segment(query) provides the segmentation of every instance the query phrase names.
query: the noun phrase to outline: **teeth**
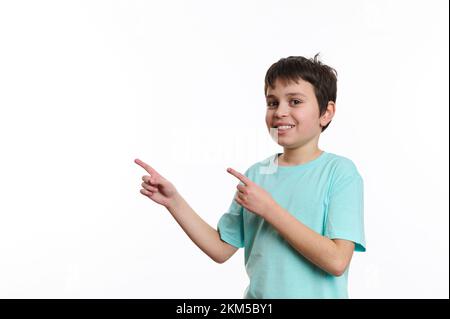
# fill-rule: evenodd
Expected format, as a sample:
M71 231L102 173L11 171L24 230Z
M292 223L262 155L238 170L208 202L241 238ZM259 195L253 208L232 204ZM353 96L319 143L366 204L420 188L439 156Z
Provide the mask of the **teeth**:
M291 125L289 126L279 126L278 129L283 129L281 130L285 129L288 129L293 127L295 126Z

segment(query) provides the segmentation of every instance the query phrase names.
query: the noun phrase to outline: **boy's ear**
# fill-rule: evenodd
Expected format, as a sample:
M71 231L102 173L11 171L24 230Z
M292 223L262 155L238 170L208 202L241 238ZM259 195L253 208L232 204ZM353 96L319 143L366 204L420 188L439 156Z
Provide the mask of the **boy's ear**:
M335 102L331 101L329 101L325 112L320 118L320 123L322 127L327 125L332 119L334 116L336 109Z

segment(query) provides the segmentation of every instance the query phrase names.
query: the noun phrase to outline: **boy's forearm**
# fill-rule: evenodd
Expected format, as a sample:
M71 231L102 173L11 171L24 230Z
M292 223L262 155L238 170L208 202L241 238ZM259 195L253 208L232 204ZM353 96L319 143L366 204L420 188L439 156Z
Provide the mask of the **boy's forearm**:
M329 273L337 276L341 275L345 268L346 261L341 256L335 243L330 239L319 234L302 223L280 206L276 205L271 211L267 213L264 217L289 243L293 247L306 258L319 267Z
M221 240L218 231L212 227L201 218L190 206L181 195L178 195L176 199L167 208L168 210L187 235L197 246L213 260L220 263L224 261L224 244Z

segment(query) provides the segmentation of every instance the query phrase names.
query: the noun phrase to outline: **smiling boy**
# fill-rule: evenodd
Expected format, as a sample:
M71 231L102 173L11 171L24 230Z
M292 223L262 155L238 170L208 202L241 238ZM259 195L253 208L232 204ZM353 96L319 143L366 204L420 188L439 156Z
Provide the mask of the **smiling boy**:
M227 212L222 215L215 230L198 216L176 190L174 186L147 164L136 160L152 176L144 176L141 193L166 207L194 243L214 260L222 264L240 248L245 248L245 265L250 281L243 298L348 298L347 286L349 266L354 251L365 251L363 207L363 180L353 162L348 158L320 150L318 144L320 135L329 125L336 111L336 71L320 62L317 55L312 59L296 56L281 59L270 67L266 74L264 90L267 104L265 121L270 134L283 149L283 153L278 153L254 164L243 174L230 168L226 170L239 180L236 195ZM263 170L268 166L276 168L271 171Z

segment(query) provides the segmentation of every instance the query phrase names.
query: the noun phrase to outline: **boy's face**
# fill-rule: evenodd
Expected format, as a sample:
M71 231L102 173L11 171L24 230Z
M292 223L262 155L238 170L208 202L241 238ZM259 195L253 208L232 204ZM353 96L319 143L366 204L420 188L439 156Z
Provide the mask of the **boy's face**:
M266 124L270 133L272 128L272 134L276 134L278 139L278 144L289 149L303 146L319 136L321 132L321 124L326 125L331 119L328 112L321 118L319 118L319 106L314 91L313 85L308 82L301 79L296 82L287 83L278 79L275 82L275 88L268 88L266 94L267 109L266 114ZM282 125L294 125L292 128L278 127Z

